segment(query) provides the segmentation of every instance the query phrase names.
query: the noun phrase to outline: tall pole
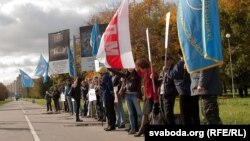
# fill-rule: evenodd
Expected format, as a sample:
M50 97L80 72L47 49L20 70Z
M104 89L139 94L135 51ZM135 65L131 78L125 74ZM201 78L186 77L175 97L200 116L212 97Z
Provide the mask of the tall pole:
M229 40L231 36L230 34L226 34L226 37L228 41L229 51L230 61L230 65L231 77L232 85L233 99L234 97L235 92L234 85L234 79L233 74L232 63L231 50L230 44L230 40Z

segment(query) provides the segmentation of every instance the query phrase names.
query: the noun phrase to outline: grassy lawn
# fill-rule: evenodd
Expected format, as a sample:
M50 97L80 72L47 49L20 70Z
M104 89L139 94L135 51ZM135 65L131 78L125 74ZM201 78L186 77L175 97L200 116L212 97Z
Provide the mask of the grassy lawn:
M233 99L232 95L227 95L225 96L220 96L218 101L219 107L220 116L223 124L232 125L246 125L244 124L250 125L250 97L240 98L235 96ZM179 111L179 100L177 97L175 104L174 113L175 111L175 114L181 113ZM202 120L202 114L200 117L201 117Z
M10 99L6 99L5 101L0 101L0 106L9 102L13 100Z
M236 125L240 124L241 125L246 124L250 125L250 97L244 98L234 97L236 98L228 98L220 97L219 100L219 104L220 116L222 120L223 124L227 124L232 125L232 124Z

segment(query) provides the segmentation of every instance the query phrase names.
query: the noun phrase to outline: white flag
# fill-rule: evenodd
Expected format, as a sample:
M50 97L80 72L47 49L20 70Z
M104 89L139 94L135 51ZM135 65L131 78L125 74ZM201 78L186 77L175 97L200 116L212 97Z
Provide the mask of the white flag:
M131 45L129 27L128 5L128 0L124 0L123 2L117 11L108 25L103 35L101 40L100 45L96 58L107 67L110 68L133 68L136 66L135 65L131 49Z

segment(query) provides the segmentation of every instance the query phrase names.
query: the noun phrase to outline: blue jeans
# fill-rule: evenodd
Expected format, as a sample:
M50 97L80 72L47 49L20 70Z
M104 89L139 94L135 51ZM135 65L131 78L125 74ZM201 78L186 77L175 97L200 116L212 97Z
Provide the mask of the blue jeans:
M117 106L116 117L117 121L116 121L119 127L120 126L125 125L125 118L124 111L123 107L122 96L118 95L118 101Z
M140 123L140 122L142 118L142 113L140 105L137 100L137 98L136 94L129 94L125 93L125 98L126 104L128 108L129 117L131 128L131 130L134 130L135 128L135 118L139 118L138 122ZM133 105L136 110L137 114L138 117L135 117L133 113Z

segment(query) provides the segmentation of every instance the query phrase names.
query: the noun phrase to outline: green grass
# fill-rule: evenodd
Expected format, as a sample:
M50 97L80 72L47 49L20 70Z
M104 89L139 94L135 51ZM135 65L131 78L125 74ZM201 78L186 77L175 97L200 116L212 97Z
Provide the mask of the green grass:
M219 104L220 116L223 123L224 124L233 125L239 125L250 124L250 109L249 111L250 105L250 97L244 98L237 98L239 97L232 98L228 98L220 97L219 100Z
M220 116L221 119L223 124L230 125L246 125L244 124L250 125L250 97L240 98L235 96L233 99L232 95L222 95L224 96L220 96L218 100ZM180 113L179 106L179 100L180 99L176 98L174 110L175 114L179 114ZM201 117L202 120L202 114L200 117ZM201 114L201 111L200 112Z
M0 106L9 102L13 100L10 99L5 99L5 101L0 101Z

